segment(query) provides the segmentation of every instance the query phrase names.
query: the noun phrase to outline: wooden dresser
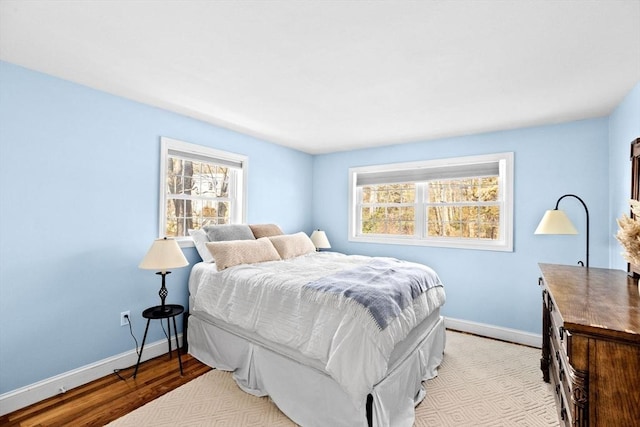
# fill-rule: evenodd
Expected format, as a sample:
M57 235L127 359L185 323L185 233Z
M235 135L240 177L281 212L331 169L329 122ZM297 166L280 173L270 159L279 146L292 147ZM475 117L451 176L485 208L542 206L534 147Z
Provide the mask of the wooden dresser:
M625 271L549 264L539 264L543 275L538 282L542 288L543 304L543 336L541 366L544 380L554 385L560 424L567 426L640 426L640 298L637 282L629 277Z

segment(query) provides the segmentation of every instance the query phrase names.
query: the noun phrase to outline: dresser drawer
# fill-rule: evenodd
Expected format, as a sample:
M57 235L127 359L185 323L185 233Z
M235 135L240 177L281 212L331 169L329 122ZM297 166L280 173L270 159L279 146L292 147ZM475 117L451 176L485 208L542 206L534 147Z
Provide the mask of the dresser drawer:
M550 337L551 341L555 344L557 350L559 350L564 361L566 365L571 362L571 342L572 336L570 332L564 329L561 323L557 323L557 322L552 313L551 315L550 330Z
M554 389L554 396L558 413L558 417L561 425L568 426L572 426L573 424L572 412L569 407L570 399L570 394L566 382L561 381L557 360L554 359L550 365L550 369L551 383Z
M566 355L563 350L562 347L558 346L556 341L552 340L551 343L551 365L553 368L555 374L555 378L560 385L565 398L565 404L571 403L570 397L573 391L573 369L568 362Z
M560 314L556 308L550 295L548 304L550 319L550 338L558 343L558 348L561 348L566 358L570 360L571 358L571 333L563 327L564 323Z

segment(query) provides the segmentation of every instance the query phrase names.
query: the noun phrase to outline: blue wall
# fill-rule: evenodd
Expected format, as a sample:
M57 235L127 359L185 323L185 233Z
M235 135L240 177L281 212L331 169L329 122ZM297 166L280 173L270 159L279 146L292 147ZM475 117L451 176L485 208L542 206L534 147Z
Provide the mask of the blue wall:
M127 328L119 326L119 312L130 309L136 336L141 340L144 328L141 310L158 303L159 279L154 273L136 268L157 234L158 209L160 135L247 155L249 159L248 223L277 222L286 232L311 231L311 202L312 156L217 127L9 64L0 61L0 326L0 394L133 349L134 344ZM190 268L183 268L168 276L169 302L187 305L187 276ZM161 339L162 330L158 327L150 329L149 343ZM192 247L184 252L191 264L200 259Z
M314 226L325 229L335 250L350 253L392 256L421 262L436 268L445 284L448 297L444 312L446 316L536 333L540 333L540 292L537 285L538 262L573 264L585 257L585 235L571 236L534 236L534 231L545 210L554 208L557 199L564 194L573 193L581 197L589 207L591 219L591 266L608 266L608 168L607 164L608 120L603 118L558 125L499 132L323 155L314 157L314 197L313 202ZM513 253L396 245L352 243L348 241L348 167L503 152L515 152L514 205L515 231ZM585 231L585 215L583 207L576 199L564 199L562 205L579 230Z
M320 228L326 230L335 251L394 256L430 264L440 273L447 287L448 301L444 311L447 316L532 332L540 333L540 294L536 285L539 261L572 264L584 257L584 236L533 236L533 231L545 210L552 208L560 195L575 192L587 202L591 215L591 265L605 267L615 263L612 222L628 207L628 143L640 134L640 84L631 92L609 118L338 153L312 156L169 112L110 95L0 61L0 365L0 394L134 349L128 330L119 326L119 312L131 309L136 336L143 336L142 309L157 303L158 277L136 267L157 234L158 208L159 140L162 135L249 156L248 223L276 222L287 232ZM515 251L511 253L406 246L352 243L347 241L348 167L498 152L515 151ZM169 301L186 305L188 267L168 276ZM584 211L577 201L565 198L562 205L581 232L584 228ZM200 260L192 247L184 251L191 264ZM160 328L151 331L150 342L162 339Z
M628 214L630 210L628 202L630 195L631 166L630 157L630 143L640 136L640 83L638 83L618 106L610 116L609 123L609 150L610 198L609 202L611 219L609 223L610 245L610 260L611 268L622 269L626 270L627 266L626 262L621 255L622 248L615 238L618 227L615 219L621 217L623 213Z

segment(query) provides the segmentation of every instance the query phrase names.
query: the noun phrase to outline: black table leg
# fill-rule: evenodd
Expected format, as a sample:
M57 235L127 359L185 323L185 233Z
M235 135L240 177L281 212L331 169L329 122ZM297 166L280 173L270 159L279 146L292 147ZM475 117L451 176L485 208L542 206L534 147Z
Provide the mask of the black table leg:
M137 374L143 351L149 326L150 320L152 319L147 319L147 322L143 339L138 358L134 372L133 377L135 379Z
M180 370L181 376L183 375L183 369L181 359L181 353L178 340L177 331L176 319L174 315L173 318L174 330L176 342L176 349L178 357Z
M170 319L168 316L166 320L167 321L168 339L168 349L169 359L172 359L172 351L171 336L171 332Z

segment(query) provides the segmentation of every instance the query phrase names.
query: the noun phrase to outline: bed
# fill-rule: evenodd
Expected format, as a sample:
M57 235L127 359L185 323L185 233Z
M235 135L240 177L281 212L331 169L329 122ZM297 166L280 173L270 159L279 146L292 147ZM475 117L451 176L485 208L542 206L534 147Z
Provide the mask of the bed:
M283 235L276 230L265 236L256 231L239 239L236 232L223 238L209 232L204 245L212 256L193 266L189 281L189 316L187 333L189 353L204 363L217 369L231 371L238 386L246 392L258 396L268 396L295 423L304 426L411 426L414 421L414 407L426 396L422 381L434 377L442 360L445 343L444 325L440 310L445 300L444 289L436 273L426 266L390 258L372 257L316 251L306 234Z

